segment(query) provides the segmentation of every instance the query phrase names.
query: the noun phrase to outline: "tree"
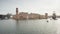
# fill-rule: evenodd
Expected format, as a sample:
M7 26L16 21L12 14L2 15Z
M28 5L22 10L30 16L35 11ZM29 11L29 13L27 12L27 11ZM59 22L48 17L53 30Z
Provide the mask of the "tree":
M10 13L6 13L8 14L6 15L8 19L10 18L11 14Z

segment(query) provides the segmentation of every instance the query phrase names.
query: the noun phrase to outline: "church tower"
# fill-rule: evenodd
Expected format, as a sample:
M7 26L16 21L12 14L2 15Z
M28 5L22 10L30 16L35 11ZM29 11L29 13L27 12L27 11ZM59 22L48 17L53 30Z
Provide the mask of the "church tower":
M16 15L18 15L18 8L16 8Z
M19 19L18 8L16 8L16 19L18 20Z

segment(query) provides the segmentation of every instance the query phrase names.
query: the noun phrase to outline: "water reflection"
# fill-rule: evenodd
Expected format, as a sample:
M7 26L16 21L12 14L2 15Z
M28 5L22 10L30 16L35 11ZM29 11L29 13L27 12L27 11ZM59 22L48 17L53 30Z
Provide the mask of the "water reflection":
M19 20L16 20L16 34L19 34Z
M47 20L15 20L9 19L11 20L0 20L0 34L10 34L8 33L13 34L58 34L56 33L60 34L60 27L59 29L60 24L60 20L48 20L49 22L47 24Z

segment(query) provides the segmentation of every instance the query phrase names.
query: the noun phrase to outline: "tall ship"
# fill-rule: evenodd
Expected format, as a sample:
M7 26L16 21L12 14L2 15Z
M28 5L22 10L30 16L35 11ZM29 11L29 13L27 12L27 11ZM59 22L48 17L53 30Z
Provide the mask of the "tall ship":
M52 16L52 19L56 20L56 13L54 12Z

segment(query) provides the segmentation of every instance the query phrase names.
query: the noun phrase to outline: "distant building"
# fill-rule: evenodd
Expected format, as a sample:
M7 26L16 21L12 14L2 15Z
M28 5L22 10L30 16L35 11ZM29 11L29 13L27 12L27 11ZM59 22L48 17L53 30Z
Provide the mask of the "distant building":
M14 19L47 19L48 18L48 14L46 12L45 15L35 14L37 13L32 13L28 14L27 12L20 12L19 14L18 9L17 7L16 10L16 15L13 16Z
M14 19L19 19L18 8L16 8L16 15L13 16Z
M40 19L45 19L45 15L40 15Z
M45 17L47 20L48 17L48 13L45 13Z
M39 19L40 17L40 15L35 13L31 13L30 15L29 13L29 19Z
M16 15L18 15L18 8L16 8Z
M20 12L19 15L20 19L28 19L26 18L30 15L26 12Z

